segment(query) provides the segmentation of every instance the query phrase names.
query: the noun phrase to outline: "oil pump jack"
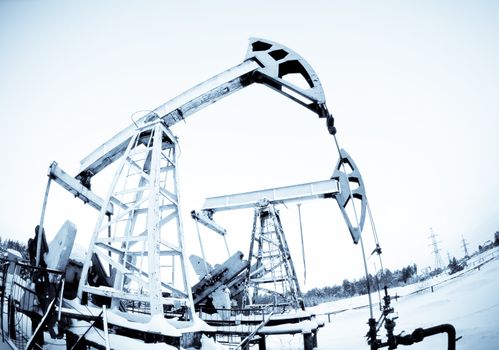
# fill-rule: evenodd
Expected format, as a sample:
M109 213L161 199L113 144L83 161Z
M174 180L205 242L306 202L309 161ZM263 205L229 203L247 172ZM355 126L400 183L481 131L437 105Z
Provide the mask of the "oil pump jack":
M266 349L265 336L277 334L303 334L303 343L306 350L317 347L317 332L324 324L305 309L303 297L291 254L277 206L314 199L335 198L345 216L347 199L352 194L348 189L348 182L354 181L360 185L355 190L356 197L349 201L359 200L363 226L366 211L364 186L359 172L350 156L342 149L340 162L348 162L354 170L348 173L336 170L331 179L303 184L207 198L201 210L191 212L191 216L200 223L226 238L228 231L214 221L214 213L242 209L254 209L254 215L248 254L248 260L243 260L243 254L239 251L223 264L214 269L208 269L203 252L203 258L191 259L201 277L199 282L192 287L196 309L216 311L220 317L215 317L201 313L203 319L209 324L217 327L217 334L228 335L238 335L249 341L250 331L241 331L241 326L255 321L243 316L258 312L265 314L260 324L254 331L258 338L259 349ZM346 221L354 240L358 240L361 229Z
M48 181L32 255L33 265L12 261L15 282L2 289L2 298L8 298L8 330L2 325L2 334L13 348L28 348L43 347L44 333L48 331L51 337L62 338L69 348L118 348L124 344L146 349L148 344L161 345L166 349L194 346L200 346L200 335L217 331L197 317L196 305L217 291L216 270L192 287L189 278L185 249L181 194L177 172L178 154L178 141L171 129L174 125L207 106L254 83L269 87L324 119L328 132L335 137L334 120L327 107L323 90L317 74L305 60L291 49L269 40L252 38L243 62L190 89L152 110L114 136L83 159L77 174L71 177L54 162L49 166ZM263 289L268 272L274 272L273 281L287 280L280 294L274 291L275 300L302 309L303 305L292 262L287 256L287 247L274 198L267 193L258 192L250 204L256 209L248 263L237 263L243 260L236 255L234 276L243 276L237 282L253 289L253 299L247 299L245 305L257 303L258 291ZM77 227L67 221L52 242L44 245L44 219L51 185L54 181L99 212L86 255L79 261L72 260L65 252L72 250ZM325 182L327 189L300 194L297 187L281 201L305 197L336 198L355 243L359 242L365 217L366 200L361 177L351 158L338 147L340 158L331 179ZM105 194L100 195L92 191L92 183L99 178L99 173L112 164L117 168ZM247 334L238 347L246 349L271 318L265 318ZM216 227L210 216L222 207L210 205L196 218ZM265 250L263 241L269 242L285 253L283 259L277 261L266 255L274 253L269 249ZM355 201L360 201L361 214L353 219L345 209ZM303 89L287 79L291 74L300 76L309 87ZM371 348L385 345L376 340L376 321L371 331ZM307 350L315 346L316 338L309 338L304 345ZM276 277L275 266L281 266L286 273ZM232 278L227 278L228 287L239 288ZM21 318L26 326L14 328ZM356 189L352 190L350 183L356 183ZM265 344L259 341L259 348L264 348ZM60 332L55 334L56 323Z
M162 337L175 338L174 345L185 346L196 323L196 316L187 267L177 168L178 142L171 129L174 125L207 106L229 95L255 83L269 87L325 119L329 131L335 133L333 117L327 109L323 90L317 74L305 60L291 49L272 41L261 39L250 39L245 59L242 63L223 72L192 88L154 109L114 136L83 159L78 174L70 176L55 163L51 165L40 225L42 233L45 209L51 181L55 181L74 195L98 210L99 214L77 283L76 298L78 305L104 307L132 324L123 325L108 319L116 334L128 334L130 328L143 333L141 337L150 337L144 329L132 310L149 316L146 322L164 323L164 327L155 327L154 331ZM117 169L105 195L98 195L92 191L92 183L103 169L114 163ZM302 88L287 80L289 74L299 75L309 87ZM41 243L37 244L37 266L40 262ZM164 329L170 329L170 333L164 334Z
M366 211L365 190L361 176L352 159L345 150L341 150L341 158L331 179L302 184L215 197L207 198L201 210L191 212L191 216L198 222L219 234L226 239L227 231L212 219L214 214L219 212L250 208L254 209L254 216L248 256L248 263L245 267L245 281L246 295L250 285L253 292L253 301L245 299L247 303L252 304L257 297L259 289L264 289L273 294L274 304L279 303L297 309L304 309L302 295L280 217L277 205L323 198L335 198L344 216L354 242L358 242L365 219ZM359 201L358 207L361 209L359 226L355 226L350 220L346 209L350 202L354 205L353 201ZM263 286L269 283L280 286L279 290L270 291ZM342 163L348 163L351 169L348 173L339 170ZM210 287L204 284L201 289L204 296L208 295ZM358 187L351 194L349 187L352 182L358 183ZM243 290L233 290L233 295L239 295ZM242 300L238 300L238 306L244 306ZM205 274L201 263L200 275Z

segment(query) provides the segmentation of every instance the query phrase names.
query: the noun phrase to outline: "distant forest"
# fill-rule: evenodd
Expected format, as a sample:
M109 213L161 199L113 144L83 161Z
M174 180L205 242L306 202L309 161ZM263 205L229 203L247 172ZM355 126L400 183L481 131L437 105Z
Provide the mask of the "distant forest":
M314 306L322 303L350 297L358 295L363 295L368 293L368 286L366 277L359 278L361 279L351 281L346 278L341 285L328 286L321 288L314 288L308 291L304 296L304 301L306 306ZM374 276L369 273L369 284L372 292L379 290L383 290L383 286L394 287L407 284L408 283L413 283L417 275L417 265L413 264L393 272L388 269L379 272Z
M306 306L314 306L322 303L350 297L354 296L368 294L366 278L362 277L361 279L351 281L346 278L341 285L328 286L321 288L315 288L308 291L304 296L304 301ZM395 287L415 282L424 276L417 276L417 265L413 264L392 272L388 269L378 272L375 276L369 275L369 283L372 293L378 290L382 291L384 286L391 287ZM494 232L494 240L486 242L478 246L478 251L474 254L483 252L499 245L499 231ZM459 261L455 258L449 258L449 262L448 267L451 274L464 269L465 263ZM431 272L429 276L440 273L443 270L439 269ZM464 260L469 258L467 255Z
M10 239L4 240L0 237L0 251L4 251L7 249L13 249L19 252L23 257L27 259L28 258L27 245L18 241Z

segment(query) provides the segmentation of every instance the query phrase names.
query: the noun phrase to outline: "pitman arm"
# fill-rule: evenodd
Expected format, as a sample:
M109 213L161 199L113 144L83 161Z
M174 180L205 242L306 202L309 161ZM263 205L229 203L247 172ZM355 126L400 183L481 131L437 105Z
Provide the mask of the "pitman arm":
M333 118L327 109L323 89L317 75L310 65L300 56L285 46L268 40L251 38L245 60L240 64L225 71L188 90L156 108L106 142L81 161L79 173L76 178L82 181L87 181L93 176L122 156L133 134L139 129L160 119L169 127L207 106L241 89L254 83L262 83L316 113L321 118L327 118L327 126L330 133L335 134ZM301 74L310 88L304 89L282 78L289 74Z

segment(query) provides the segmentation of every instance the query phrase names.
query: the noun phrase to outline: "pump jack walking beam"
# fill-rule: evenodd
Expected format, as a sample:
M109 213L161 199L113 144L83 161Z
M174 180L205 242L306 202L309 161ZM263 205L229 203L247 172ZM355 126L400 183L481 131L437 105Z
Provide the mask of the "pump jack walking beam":
M351 157L345 150L341 149L340 156L331 179L302 184L255 191L236 194L225 195L207 198L201 210L191 212L191 216L200 223L223 236L227 234L226 230L216 223L213 219L213 214L220 211L259 207L268 204L286 203L321 198L335 198L354 242L358 244L365 221L367 204L365 189L362 177L355 163ZM358 205L360 210L358 220L350 216L347 207ZM354 184L355 188L351 189Z
M203 206L200 211L191 211L192 218L212 230L223 236L227 234L227 231L213 220L213 215L215 212L250 208L254 208L267 203L273 204L295 202L305 200L320 198L330 198L339 193L339 181L334 179L301 184L254 191L206 198Z
M306 200L320 198L330 198L339 193L339 182L335 179L301 184L254 191L237 194L225 195L207 198L204 203L202 210L214 212L227 210L231 210L247 208L253 208L258 205L262 200L266 200L271 203L280 203Z
M300 56L292 50L280 44L264 39L251 38L245 59L242 63L221 73L190 89L156 108L119 133L94 151L82 161L77 179L84 183L89 183L90 178L123 155L130 140L136 130L161 119L165 126L170 127L205 107L223 98L254 83L259 83L269 87L314 112L321 118L326 118L328 131L335 135L334 121L326 106L324 93L321 84L317 75L310 65ZM304 89L286 80L285 76L291 74L298 74L307 82L308 88Z

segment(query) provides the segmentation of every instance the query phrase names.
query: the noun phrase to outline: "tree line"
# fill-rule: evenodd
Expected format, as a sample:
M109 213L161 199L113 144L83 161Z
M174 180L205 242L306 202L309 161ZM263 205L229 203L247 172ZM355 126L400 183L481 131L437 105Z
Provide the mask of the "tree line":
M322 303L350 297L358 295L363 295L368 293L368 281L371 292L383 289L384 286L391 287L395 287L414 282L417 275L417 264L412 264L393 272L388 269L381 271L374 275L369 274L367 278L365 276L359 279L351 281L347 279L343 280L342 284L320 288L314 288L308 291L304 296L304 301L306 306L314 306Z
M27 259L28 257L27 247L25 243L22 243L16 240L9 239L5 240L3 240L0 236L0 251L3 252L7 250L8 249L12 249L18 251L23 257L23 258Z

